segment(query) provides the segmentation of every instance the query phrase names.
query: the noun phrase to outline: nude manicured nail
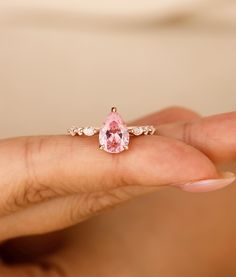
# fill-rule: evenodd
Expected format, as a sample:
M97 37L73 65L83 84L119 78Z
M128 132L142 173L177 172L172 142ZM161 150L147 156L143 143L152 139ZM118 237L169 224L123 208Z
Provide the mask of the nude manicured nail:
M218 179L213 179L203 180L192 182L187 183L183 185L179 186L182 190L190 192L207 192L217 190L227 186L234 182L236 180L236 176L234 173L230 172L225 172L221 173L222 178Z

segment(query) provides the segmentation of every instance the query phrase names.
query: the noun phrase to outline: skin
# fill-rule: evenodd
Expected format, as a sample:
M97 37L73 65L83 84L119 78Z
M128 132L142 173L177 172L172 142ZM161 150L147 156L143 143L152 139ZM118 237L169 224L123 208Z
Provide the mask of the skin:
M111 155L97 149L97 138L61 136L25 137L1 140L0 145L0 240L2 244L0 251L4 261L0 266L0 276L33 276L154 276L158 274L164 276L173 276L173 269L176 276L196 276L210 276L210 270L215 270L218 259L208 259L216 254L218 249L222 249L222 232L229 232L227 227L216 237L206 234L206 240L200 240L202 248L198 249L197 240L184 241L192 236L198 236L201 229L196 227L196 221L209 227L220 222L211 214L211 221L202 223L198 216L199 206L190 193L183 193L175 188L187 183L200 180L222 178L218 168L222 164L234 162L236 158L236 112L229 113L202 118L194 112L187 109L174 107L146 116L131 124L157 124L160 136L152 136L132 138L129 151L116 155ZM185 252L180 251L183 247L197 259L203 257L210 262L207 267L199 266L199 272L192 266L182 266L183 260L191 262ZM211 200L219 215L223 208L217 204L223 201L226 205L231 203L229 195L222 198L222 194ZM179 220L190 232L180 232ZM183 200L174 210L170 208L177 199ZM209 201L204 200L201 205L209 212ZM167 238L167 230L175 230L174 235ZM182 217L183 211L189 220L185 221ZM142 254L145 250L145 256L137 255L137 251ZM177 244L182 240L182 248ZM169 260L174 267L168 266ZM24 254L18 254L24 248ZM231 270L229 262L226 267ZM212 243L213 247L205 247ZM30 238L33 234L38 236Z

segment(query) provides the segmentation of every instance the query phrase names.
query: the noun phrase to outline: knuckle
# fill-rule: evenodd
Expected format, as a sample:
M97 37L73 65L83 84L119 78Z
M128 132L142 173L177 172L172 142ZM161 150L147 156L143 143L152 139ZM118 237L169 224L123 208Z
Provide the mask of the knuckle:
M69 208L68 212L68 216L69 224L75 224L85 219L91 215L94 215L103 209L103 207L98 203L97 199L102 192L95 192L93 193L85 193L75 197L72 198L74 199L68 199Z
M68 214L70 224L75 224L84 219L90 216L95 215L105 210L109 210L118 204L132 197L132 193L128 192L122 188L116 188L107 191L88 193L81 195L75 197L69 201L69 216Z
M183 124L182 139L185 143L192 145L194 141L193 142L193 138L192 134L193 134L192 130L193 126L192 122L184 122Z
M55 189L41 180L38 166L36 165L35 158L40 152L44 142L44 137L35 139L32 137L28 137L23 139L22 144L22 158L23 170L24 174L22 179L16 184L14 184L13 188L6 202L5 208L5 212L8 213L14 212L28 205L44 201L49 199L60 194Z
M30 205L45 201L50 199L54 197L57 193L51 188L43 184L34 184L29 182L23 184L22 188L15 190L12 192L5 205L4 211L8 214L16 211Z
M73 225L81 221L87 217L88 213L87 204L88 206L89 197L84 193L78 196L72 196L67 198L64 210L64 217L67 218L68 222L69 225ZM88 197L88 201L87 199Z
M39 175L39 170L36 164L35 159L39 154L44 142L44 138L37 138L37 140L31 137L26 138L24 146L23 157L25 168L26 176L24 185L22 186L22 190L18 197L22 204L31 204L36 202L40 202L54 196L56 192L49 186L43 183L40 179Z

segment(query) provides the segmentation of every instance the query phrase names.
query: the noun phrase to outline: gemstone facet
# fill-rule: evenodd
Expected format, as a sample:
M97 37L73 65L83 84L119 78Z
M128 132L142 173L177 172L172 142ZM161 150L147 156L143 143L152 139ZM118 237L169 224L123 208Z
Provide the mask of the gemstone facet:
M119 114L117 113L115 108L113 108L111 113L109 114L100 130L99 135L100 148L110 153L119 153L127 149L128 149L129 139L129 133L125 123L124 122Z

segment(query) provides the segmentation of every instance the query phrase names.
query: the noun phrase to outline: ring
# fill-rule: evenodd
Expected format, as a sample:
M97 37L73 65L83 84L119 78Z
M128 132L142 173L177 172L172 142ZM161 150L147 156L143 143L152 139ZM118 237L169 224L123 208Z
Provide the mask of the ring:
M130 141L130 136L150 135L154 135L156 133L156 129L152 125L148 126L131 126L127 127L123 120L117 111L117 107L111 107L111 111L105 120L101 128L95 127L76 127L74 126L68 129L68 133L72 136L76 136L77 135L81 136L83 135L87 136L91 136L99 134L99 148L109 153L119 153L125 150L128 150L128 146Z

